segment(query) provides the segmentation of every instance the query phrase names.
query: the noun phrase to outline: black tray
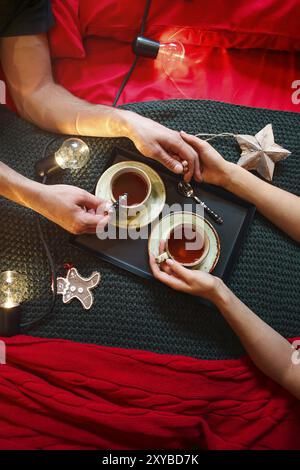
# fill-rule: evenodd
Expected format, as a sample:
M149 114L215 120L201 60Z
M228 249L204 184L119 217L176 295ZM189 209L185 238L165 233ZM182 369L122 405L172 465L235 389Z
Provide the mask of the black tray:
M207 216L207 220L214 226L220 237L221 252L219 260L213 272L217 276L225 280L227 279L238 254L243 239L253 219L256 208L247 202L220 188L212 185L192 183L196 194L207 203L207 205L217 212L225 220L221 226L217 224ZM148 240L142 239L133 240L129 238L120 240L100 240L94 235L79 235L71 238L71 242L77 246L88 250L102 259L142 277L152 279L153 277L148 264ZM135 153L116 147L106 168L121 161L132 160L142 161L155 169L160 175L166 187L166 203L170 205L176 203L190 203L195 210L196 206L192 199L181 196L177 191L178 177L167 170L161 165L149 159L145 160Z

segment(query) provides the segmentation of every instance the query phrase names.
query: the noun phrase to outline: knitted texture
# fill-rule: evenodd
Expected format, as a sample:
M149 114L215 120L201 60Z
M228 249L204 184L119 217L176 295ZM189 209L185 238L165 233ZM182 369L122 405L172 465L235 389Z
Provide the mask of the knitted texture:
M88 277L94 269L102 273L102 283L94 290L95 302L91 311L84 311L77 300L65 306L59 296L53 316L26 332L31 335L51 338L56 337L71 339L77 341L120 347L150 350L161 353L178 354L209 359L221 359L237 357L244 353L239 341L218 312L198 304L192 297L173 291L161 284L151 283L102 261L70 245L68 233L46 220L42 220L43 229L61 275L65 274L63 267L64 262L72 262L81 274ZM300 253L298 245L257 213L248 234L229 280L229 286L244 302L273 327L287 338L300 334ZM276 165L273 184L299 195L300 167L299 161L300 151L299 114L242 107L216 102L192 100L173 100L131 104L124 107L156 120L169 127L193 133L202 132L216 133L229 132L254 135L268 123L272 123L276 141L293 153L287 160ZM24 304L25 320L31 320L45 312L51 303L50 274L45 254L36 229L36 215L31 211L2 198L0 202L0 218L1 222L0 245L1 249L0 270L12 269L25 273L28 279L28 301ZM1 160L28 177L34 177L34 163L41 158L44 149L54 136L40 130L1 107L0 112L0 126ZM52 177L51 183L62 182L79 186L91 192L110 157L112 149L116 144L133 151L134 145L127 139L83 138L90 146L92 157L88 165L78 172L65 171L61 177ZM230 138L217 140L212 143L228 160L236 162L240 156L236 142ZM65 137L57 135L57 140L49 147L49 151L57 149Z

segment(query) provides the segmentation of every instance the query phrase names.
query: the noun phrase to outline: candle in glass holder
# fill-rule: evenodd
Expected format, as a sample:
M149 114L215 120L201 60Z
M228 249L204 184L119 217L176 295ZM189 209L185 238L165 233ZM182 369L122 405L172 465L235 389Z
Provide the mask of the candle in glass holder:
M0 274L0 336L14 336L20 332L20 328L22 313L21 303L24 297L26 289L26 281L24 276L14 271L6 271Z

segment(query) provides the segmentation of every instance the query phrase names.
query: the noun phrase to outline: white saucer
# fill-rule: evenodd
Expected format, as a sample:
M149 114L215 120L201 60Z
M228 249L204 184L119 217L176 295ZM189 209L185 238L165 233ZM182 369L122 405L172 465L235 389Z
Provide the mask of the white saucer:
M166 240L173 226L182 223L186 223L190 224L197 221L203 224L204 222L204 229L210 241L210 248L207 256L203 262L195 267L189 269L205 271L209 273L213 271L219 259L220 253L220 239L215 229L207 220L192 212L177 212L175 213L169 214L164 217L156 224L151 233L148 244L149 251L155 256L159 256L159 248L160 240Z

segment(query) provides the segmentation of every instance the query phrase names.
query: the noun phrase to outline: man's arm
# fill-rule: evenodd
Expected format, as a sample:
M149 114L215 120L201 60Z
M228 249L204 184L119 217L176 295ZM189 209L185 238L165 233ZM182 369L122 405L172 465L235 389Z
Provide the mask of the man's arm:
M100 105L92 105L85 101L75 97L65 89L55 83L53 79L47 39L45 34L33 36L23 36L3 38L1 42L1 61L13 99L20 115L26 119L49 131L70 134L75 134L94 136L112 137L129 136L129 112Z
M202 172L204 181L221 186L238 196L254 204L261 213L273 223L295 240L300 243L300 197L294 195L260 179L248 171L235 164L227 162L209 143L182 132L183 138L198 152L202 167Z
M38 183L28 179L10 168L6 165L0 162L0 195L17 203L25 207L32 208L35 200L39 198L40 186L42 186Z
M0 53L3 69L14 101L21 116L42 128L52 132L80 135L110 137L127 137L131 139L141 153L160 162L176 173L183 173L183 161L188 161L188 171L184 177L188 180L195 174L196 179L200 177L200 169L197 154L192 147L183 140L178 132L167 128L151 120L132 112L101 105L94 105L76 97L54 82L52 72L47 38L45 34L31 36L19 36L3 38L0 44Z
M89 232L95 233L97 227L106 225L109 220L108 212L111 205L109 202L102 200L80 188L66 185L55 185L47 186L31 180L19 174L4 164L0 162L0 195L37 212L69 231L76 234Z

